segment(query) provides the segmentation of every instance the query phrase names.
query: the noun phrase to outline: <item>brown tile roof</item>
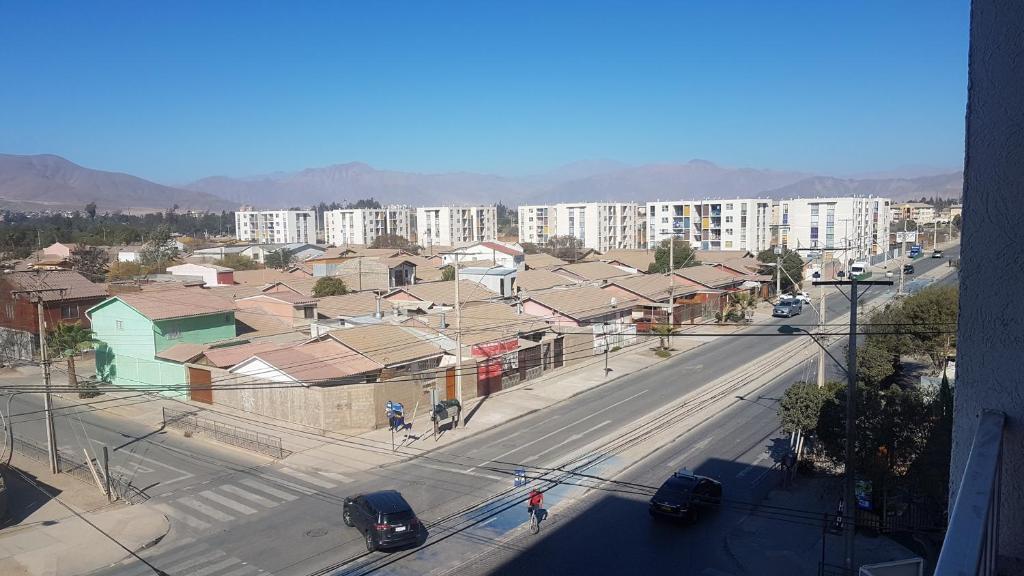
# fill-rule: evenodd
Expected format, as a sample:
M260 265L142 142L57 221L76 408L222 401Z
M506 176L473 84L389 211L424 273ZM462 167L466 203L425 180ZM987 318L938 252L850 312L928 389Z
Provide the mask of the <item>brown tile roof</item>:
M351 349L384 366L399 365L440 355L444 352L438 345L429 342L419 336L411 329L391 324L376 324L330 331L328 335Z
M744 260L748 259L753 262L757 262L754 254L745 250L696 250L695 257L699 262L706 263L722 263L729 261L740 259Z
M478 245L509 255L515 256L524 254L521 250L517 250L509 246L488 241L482 241Z
M236 284L251 285L259 285L261 286L275 282L290 280L294 278L291 274L280 270L272 269L261 269L257 270L236 270L232 276Z
M142 292L118 294L117 298L151 320L160 320L207 315L235 311L234 301L198 288L186 288L178 290L163 290L156 292Z
M259 309L247 310L240 309L235 311L236 329L237 335L251 338L291 332L295 330L293 326L279 318Z
M556 312L577 320L581 320L595 316L605 315L615 309L649 303L647 299L638 297L634 299L624 300L611 294L607 291L594 286L577 286L569 288L557 288L532 293L524 300L532 300ZM611 298L616 298L615 308L611 304Z
M705 265L682 268L676 272L678 275L711 288L718 288L742 282L743 278L739 277L732 273L719 267L713 266Z
M609 262L616 261L645 273L646 273L650 265L654 263L655 259L655 252L644 250L610 250L602 254L596 254L588 256L586 260Z
M216 367L223 368L229 368L242 361L247 359L253 355L259 353L291 346L291 344L287 344L267 342L257 342L214 348L210 348L204 351L203 355L210 364Z
M446 281L442 282L436 282L416 284L395 289L390 295L402 291L419 300L431 302L440 305L455 305L455 286L454 281ZM498 294L476 282L469 280L460 280L460 299L463 303L473 301L487 300L498 297Z
M280 285L285 287L301 295L311 297L313 296L313 289L316 283L319 278L305 278L293 276L287 279L277 282L270 286L264 288L262 292L269 292L273 291L275 286Z
M567 264L567 262L563 260L545 253L539 253L535 254L528 254L524 255L526 267L532 269L553 267Z
M463 346L468 346L505 339L514 336L549 329L548 324L537 317L527 314L518 314L513 306L497 302L471 302L462 307L461 318L452 310L443 314L446 326L442 329L441 322L442 314L436 313L413 317L415 321L419 321L440 332L452 340L456 340L461 321Z
M180 363L185 363L200 355L208 346L207 344L187 343L180 343L155 354L156 357L162 359Z
M681 296L698 291L692 287L685 286L677 279L672 283L666 274L643 274L609 280L609 285L615 285L653 301L668 300L670 292L676 296Z
M557 273L562 272L567 272L574 276L576 276L588 281L600 280L629 275L630 273L612 265L604 262L600 262L588 261L556 267L553 271Z
M518 272L515 281L515 286L526 291L542 290L558 286L563 286L575 284L575 281L564 276L545 269L531 269Z
M334 340L326 339L287 348L267 351L254 354L255 357L279 370L297 381L311 383L319 381L340 379L359 374L381 370L382 365L347 348Z
M65 270L48 271L32 272L25 271L5 273L0 278L0 282L5 282L10 290L39 290L57 288L65 291L47 291L39 293L44 302L54 302L64 300L96 299L107 297L106 285L92 283L77 271Z
M302 305L315 304L317 299L309 297L291 292L277 292L265 293L256 294L242 299L248 300L258 298L268 298L277 300L294 305Z
M322 297L317 299L317 312L330 318L349 317L371 315L376 312L377 296L371 292L357 292L344 295ZM386 313L392 308L389 302L382 304L382 311Z

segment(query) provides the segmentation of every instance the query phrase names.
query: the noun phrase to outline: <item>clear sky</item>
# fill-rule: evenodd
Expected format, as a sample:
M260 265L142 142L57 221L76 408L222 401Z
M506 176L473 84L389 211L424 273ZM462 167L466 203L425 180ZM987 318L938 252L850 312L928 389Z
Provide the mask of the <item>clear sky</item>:
M428 172L461 170L525 175L576 160L609 158L635 164L707 159L724 165L803 170L838 175L916 165L958 168L963 158L969 0L883 1L776 0L680 2L426 1L139 1L65 2L0 0L0 153L55 153L89 167L127 172L173 185L216 174L240 176L360 160L380 168Z

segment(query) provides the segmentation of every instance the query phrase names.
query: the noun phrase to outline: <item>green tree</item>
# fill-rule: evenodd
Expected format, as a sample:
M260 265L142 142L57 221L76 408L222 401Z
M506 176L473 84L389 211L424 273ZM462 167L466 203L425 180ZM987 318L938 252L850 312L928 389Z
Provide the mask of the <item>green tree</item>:
M146 275L146 269L138 262L118 262L112 262L108 268L106 276L108 281L128 280Z
M524 254L536 254L540 253L540 249L536 244L527 242L520 243L523 249Z
M80 321L72 324L58 324L48 338L48 345L52 358L57 359L64 358L67 363L68 386L73 389L78 389L75 361L75 357L82 352L93 347L96 342L92 330L82 327ZM80 394L81 398L88 396Z
M108 254L103 250L94 246L88 246L80 245L70 252L69 262L73 270L77 271L91 280L95 281L104 277L107 273L108 261Z
M676 238L671 249L673 261L672 269L676 270L687 267L696 266L700 264L693 249L687 241ZM649 265L647 273L669 273L669 264L670 248L669 239L665 239L660 243L655 252L655 261Z
M418 253L418 248L406 238L402 236L394 234L386 234L376 237L370 247L373 248L381 248L398 249L408 251L414 253Z
M758 253L757 260L762 263L760 270L760 274L776 276L776 263L780 261L782 270L780 282L781 289L785 292L794 290L803 279L804 259L795 251L783 247L781 255L776 255L773 249L764 250Z
M282 249L270 252L265 256L265 263L268 268L283 269L288 268L293 263L294 257L290 251L282 248Z
M85 205L85 210L91 220L95 219L97 210L97 206L95 202L91 202Z
M178 258L178 250L174 243L171 229L168 224L161 224L153 230L145 247L140 255L141 263L145 266L148 273L163 273L169 264Z
M666 346L666 340L670 340L671 336L675 332L675 328L672 324L665 322L667 323L659 323L652 326L652 331L659 336L659 350L668 350L671 348L670 344Z
M347 287L342 278L326 276L318 279L314 285L313 292L314 297L320 297L336 295L343 295L349 292Z
M952 225L958 234L961 230L962 220L961 214L957 214L952 217L951 222Z
M877 387L889 381L896 371L894 363L895 352L882 345L867 340L863 345L858 347L857 354L857 373L860 383L872 387Z
M557 235L549 238L542 249L545 253L569 262L576 262L580 255L584 250L583 240L567 235L561 236Z
M453 281L455 278L455 270L454 266L449 265L442 268L441 270L442 274L441 279L443 281Z
M234 270L253 270L263 268L260 264L252 259L251 257L239 254L225 254L222 258L215 261L215 264L233 269Z

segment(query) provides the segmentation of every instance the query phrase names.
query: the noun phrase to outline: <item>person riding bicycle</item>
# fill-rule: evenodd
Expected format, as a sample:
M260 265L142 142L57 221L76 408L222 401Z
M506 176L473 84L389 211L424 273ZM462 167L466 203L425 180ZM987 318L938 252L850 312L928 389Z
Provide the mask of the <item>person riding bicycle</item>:
M543 493L535 488L530 493L528 503L528 514L532 516L536 511L541 509L543 505Z

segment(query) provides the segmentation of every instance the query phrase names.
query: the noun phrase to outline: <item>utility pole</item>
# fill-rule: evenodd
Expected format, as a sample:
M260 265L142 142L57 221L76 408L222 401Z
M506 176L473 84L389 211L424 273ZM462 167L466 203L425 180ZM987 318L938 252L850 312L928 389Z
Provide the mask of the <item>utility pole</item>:
M900 276L898 294L902 294L904 286L904 266L903 266L906 255L906 246L907 224L908 220L904 217L904 222L903 241L901 242L900 261Z
M455 268L455 306L457 327L456 368L455 380L456 388L456 399L458 403L457 418L456 425L461 426L463 421L462 398L463 400L462 381L462 338L461 315L461 306L459 284L459 253L456 251L454 264Z
M825 381L825 366L826 356L827 338L824 334L826 322L825 316L826 314L826 300L824 287L819 285L820 297L819 328L819 341L818 364L817 384L819 388L823 388Z
M854 440L856 432L856 407L857 387L856 357L857 349L857 320L859 292L859 286L892 285L892 281L860 281L855 278L849 280L814 282L818 285L850 286L850 311L848 343L847 378L845 460L845 477L843 519L845 546L845 567L852 574L854 560L856 505L856 481Z
M776 292L775 294L776 298L779 298L781 294L781 263L780 258L783 250L781 246L777 246L774 250L776 257L776 261L775 265L776 271Z

